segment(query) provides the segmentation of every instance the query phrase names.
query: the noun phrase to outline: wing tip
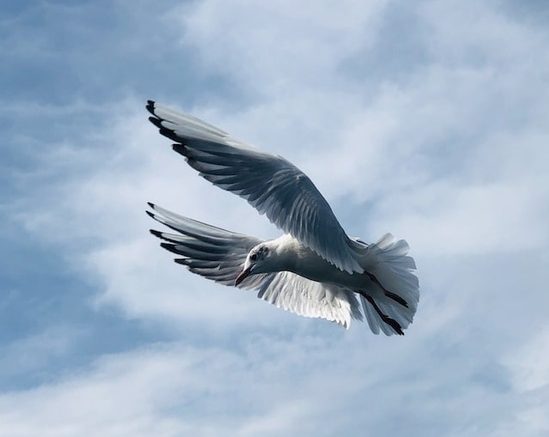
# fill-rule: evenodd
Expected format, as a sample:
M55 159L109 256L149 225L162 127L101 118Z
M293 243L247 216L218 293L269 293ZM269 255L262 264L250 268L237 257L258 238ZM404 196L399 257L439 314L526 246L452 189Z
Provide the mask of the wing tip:
M156 220L156 215L150 211L145 211L147 215Z
M185 145L184 145L180 143L174 143L173 145L172 143L172 148L174 151L187 158L188 156L188 154Z
M146 108L151 114L155 115L154 111L155 107L156 104L154 100L147 100Z
M158 117L154 116L149 116L151 117L148 117L148 120L158 128L161 130L163 130L161 129L168 130L162 126L161 121ZM154 115L154 111L153 114Z
M162 232L158 231L154 229L149 229L149 232L153 235L161 239L163 239L163 237Z
M160 243L160 245L161 247L175 254L180 255L181 255L177 250L175 244L167 243L164 242Z

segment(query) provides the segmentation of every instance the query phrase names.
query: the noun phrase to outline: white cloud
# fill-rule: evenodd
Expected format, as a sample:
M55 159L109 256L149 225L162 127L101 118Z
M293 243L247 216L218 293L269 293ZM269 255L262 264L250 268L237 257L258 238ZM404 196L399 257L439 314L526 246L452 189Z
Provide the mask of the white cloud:
M15 385L25 376L30 377L33 372L41 372L43 368L47 367L50 360L69 355L72 348L79 339L82 333L73 327L63 326L56 326L36 334L0 346L0 370L8 386ZM22 384L27 385L26 381Z
M549 327L546 322L539 325L539 330L532 333L531 338L523 344L509 350L502 359L502 363L510 373L510 381L520 402L510 421L501 427L501 431L498 435L522 434L531 435L545 435L549 430L549 420L546 413L546 407L549 401L549 356L547 352L549 345Z
M187 364L176 359L174 354L166 353L161 355L144 352L130 354L119 360L105 358L91 371L71 377L63 383L45 386L24 392L3 395L0 399L0 425L4 433L15 436L24 436L39 433L43 435L116 435L161 433L159 435L173 435L174 421L151 414L164 408L168 396L174 394L184 377L184 371ZM161 377L169 374L170 378Z
M549 386L549 356L547 352L549 349L549 327L546 327L538 332L534 333L533 338L516 350L515 350L506 357L505 362L512 372L513 383L518 391L522 392L526 392L543 388Z
M307 360L321 359L317 364L326 364L325 343L311 338L303 338L300 346L273 338L248 337L249 345L243 344L239 353L208 347L194 348L178 344L158 345L149 349L105 357L93 364L92 368L69 377L65 380L35 389L0 396L0 426L4 432L14 436L35 434L50 435L149 435L153 434L162 436L188 434L211 435L227 434L244 436L261 434L274 435L300 430L325 434L327 429L333 429L333 424L318 426L317 421L331 405L339 406L336 399L327 396L324 402L317 402L327 387L332 387L334 395L357 390L352 385L346 386L337 380L324 381L328 368L315 366ZM306 390L302 393L294 390L301 388Z
M180 19L184 26L183 44L197 50L200 58L210 70L223 72L267 99L291 97L292 91L305 85L309 89L316 87L339 88L334 82L334 76L341 62L358 50L375 43L378 28L387 0L364 2L354 0L319 2L314 2L302 7L296 7L295 3L285 0L275 1L268 4L245 1L236 1L229 4L219 0L211 0L183 7L179 14L174 13L174 19Z
M243 334L231 347L202 345L190 346L186 342L160 344L122 354L104 356L86 369L36 388L3 394L0 398L0 428L12 436L41 435L151 435L168 436L185 434L250 436L295 433L302 435L326 435L374 432L383 435L391 434L405 426L409 435L459 435L464 432L471 436L503 435L495 424L504 423L504 429L526 430L525 435L534 435L543 428L544 421L522 423L540 409L531 401L526 409L515 394L492 386L477 375L484 364L474 344L464 348L459 341L448 336L452 331L442 328L450 344L440 343L435 332L427 333L421 325L415 333L402 341L388 342L386 338L367 336L359 332L323 331L323 335L300 332L284 338L273 334ZM465 352L469 359L460 355Z

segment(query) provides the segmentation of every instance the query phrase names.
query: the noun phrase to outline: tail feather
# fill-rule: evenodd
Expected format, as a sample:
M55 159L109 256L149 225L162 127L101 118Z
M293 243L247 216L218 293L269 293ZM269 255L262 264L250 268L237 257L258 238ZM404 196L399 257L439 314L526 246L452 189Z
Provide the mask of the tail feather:
M376 243L369 246L363 263L364 269L376 277L386 290L396 294L405 300L410 308L415 310L419 301L419 283L416 273L416 265L414 259L408 255L409 246L405 240L397 240L396 242L391 234L386 234Z
M374 285L379 285L372 295L376 304L383 314L398 323L402 329L406 329L412 322L419 302L419 283L416 273L416 265L414 259L408 255L409 246L405 240L395 240L391 234L386 234L377 242L368 246L363 255L362 265L371 277ZM361 300L364 312L371 330L377 334L380 330L388 336L398 332L398 328L390 327L365 298L361 296Z
M365 317L371 331L376 335L378 335L380 331L380 328L383 324L382 320L369 303L368 303L363 295L360 295L360 299Z

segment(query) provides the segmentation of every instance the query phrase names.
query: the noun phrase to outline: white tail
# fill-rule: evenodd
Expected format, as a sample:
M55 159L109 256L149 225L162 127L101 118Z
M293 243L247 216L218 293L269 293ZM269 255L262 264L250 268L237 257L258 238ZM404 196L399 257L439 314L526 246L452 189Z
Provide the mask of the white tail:
M385 234L377 243L369 245L363 255L361 264L367 273L371 275L372 280L379 285L377 292L370 297L361 296L363 310L370 328L375 334L379 334L380 330L386 335L403 334L400 329L406 329L413 320L419 300L419 282L415 273L416 267L414 259L408 255L409 247L405 240L395 240L391 234ZM396 322L400 326L395 328L390 320L381 316L386 316ZM376 310L375 305L378 307L379 311Z

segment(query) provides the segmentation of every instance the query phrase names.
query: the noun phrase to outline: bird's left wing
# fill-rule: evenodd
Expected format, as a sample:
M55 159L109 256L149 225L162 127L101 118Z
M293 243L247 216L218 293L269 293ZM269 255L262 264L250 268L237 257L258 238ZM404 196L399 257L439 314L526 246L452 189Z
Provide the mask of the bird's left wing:
M229 231L179 215L150 203L153 212L146 211L154 219L178 232L178 234L167 233L151 230L152 234L164 240L161 246L170 251L181 256L174 261L185 266L192 272L214 281L227 285L234 286L236 277L242 270L248 253L256 245L263 241L257 238ZM239 284L239 288L257 288L262 284L266 275L251 275Z
M185 157L189 165L198 171L200 175L217 186L242 197L261 213L266 215L269 220L335 266L350 273L357 272L362 273L363 269L358 260L358 252L362 248L349 238L341 226L328 203L310 179L300 170L286 159L256 150L245 144L232 138L225 132L194 117L179 113L150 101L146 108L155 116L148 119L159 128L161 134L177 142L172 148Z

